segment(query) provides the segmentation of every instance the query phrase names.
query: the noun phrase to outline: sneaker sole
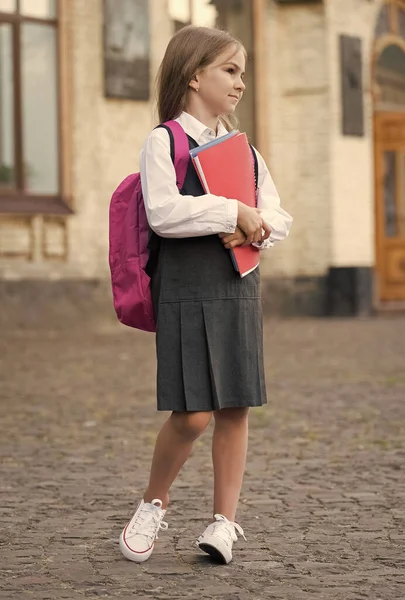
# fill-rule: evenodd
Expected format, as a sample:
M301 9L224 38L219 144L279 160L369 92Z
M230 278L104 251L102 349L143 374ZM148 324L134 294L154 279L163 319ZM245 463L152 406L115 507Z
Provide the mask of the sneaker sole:
M228 560L217 547L207 543L200 543L198 545L201 550L210 555L210 556L214 561L219 563L222 564L228 564L232 559L232 555Z

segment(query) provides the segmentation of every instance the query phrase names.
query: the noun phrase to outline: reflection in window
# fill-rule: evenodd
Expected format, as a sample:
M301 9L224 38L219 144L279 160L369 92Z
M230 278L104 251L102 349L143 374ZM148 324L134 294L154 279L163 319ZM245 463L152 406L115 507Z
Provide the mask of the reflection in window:
M0 0L0 12L15 12L16 8L16 0Z
M26 190L32 193L56 194L58 190L58 151L57 108L57 86L55 58L56 54L56 32L54 28L35 23L25 23L22 27L22 51L23 133L25 184Z
M405 9L401 7L398 7L398 32L401 37L405 38Z
M179 30L184 25L190 24L190 5L189 0L169 0L168 5L168 9L169 15L175 25L175 31Z
M12 34L11 25L7 24L0 24L0 188L9 188L14 186L15 182L14 147L14 131L13 127L14 119L13 92L13 76L12 53Z
M169 16L173 20L176 31L188 24L199 26L215 27L217 18L217 11L211 0L169 0L168 5Z
M217 9L213 5L214 3L209 0L191 0L191 8L192 12L191 16L191 20L193 24L198 26L215 27L216 23L217 15Z
M384 200L385 222L385 237L395 237L397 233L396 197L396 152L390 151L386 151L384 154L384 165L385 169L384 178Z
M27 16L45 19L50 18L56 18L56 0L20 0L20 13L25 16Z
M104 58L105 90L107 97L137 100L148 100L150 93L150 52L149 13L148 0L105 0L104 7L105 20L104 31Z
M405 105L405 53L399 46L392 44L384 49L378 59L376 64L375 79L376 84L375 93L377 103L381 103L393 105Z
M376 27L375 36L379 37L390 32L389 6L386 3L382 8L379 15Z

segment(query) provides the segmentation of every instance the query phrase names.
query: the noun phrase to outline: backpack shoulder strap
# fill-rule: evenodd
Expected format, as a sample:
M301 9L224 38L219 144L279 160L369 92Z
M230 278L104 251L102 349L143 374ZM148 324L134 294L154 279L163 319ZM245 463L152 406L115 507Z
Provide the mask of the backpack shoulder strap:
M190 158L189 151L189 142L186 134L183 128L177 121L171 120L158 126L167 130L170 138L170 151L176 174L176 183L180 191L183 187Z

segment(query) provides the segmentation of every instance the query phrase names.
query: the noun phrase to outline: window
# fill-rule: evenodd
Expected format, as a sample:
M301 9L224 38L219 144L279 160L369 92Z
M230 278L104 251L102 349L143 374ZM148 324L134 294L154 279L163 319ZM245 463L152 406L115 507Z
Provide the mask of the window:
M375 37L377 38L392 34L404 37L405 35L405 0L383 0L383 5L378 16L375 31Z
M71 212L63 203L60 192L59 88L57 63L58 41L57 0L0 0L0 212L49 213Z
M168 0L167 6L169 15L174 24L173 29L177 31L188 24L200 26L216 27L227 30L242 42L247 51L248 58L245 81L246 85L243 100L237 109L236 115L239 121L241 130L245 131L253 144L263 138L263 133L258 135L256 123L256 92L255 67L253 58L255 54L254 15L253 7L256 3L237 0ZM263 152L264 145L263 141L260 145Z
M395 110L395 107L405 107L405 53L398 45L394 44L387 45L378 57L375 67L375 99L380 109Z
M150 92L150 83L149 78L150 62L149 8L147 0L104 0L104 12L105 16L104 29L104 57L105 91L107 98L119 98L135 100L149 100Z
M215 2L211 2L211 0L168 0L168 11L170 16L174 23L174 29L177 30L186 25L191 24L201 26L215 27L217 22L217 8L214 6Z

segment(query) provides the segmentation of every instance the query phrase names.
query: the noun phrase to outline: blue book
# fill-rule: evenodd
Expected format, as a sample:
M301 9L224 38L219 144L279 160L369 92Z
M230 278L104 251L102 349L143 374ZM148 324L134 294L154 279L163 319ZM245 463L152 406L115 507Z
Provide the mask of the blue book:
M191 157L195 157L201 152L211 147L221 143L234 136L238 134L239 132L238 130L234 130L230 132L213 140L195 148L191 149L190 152Z

